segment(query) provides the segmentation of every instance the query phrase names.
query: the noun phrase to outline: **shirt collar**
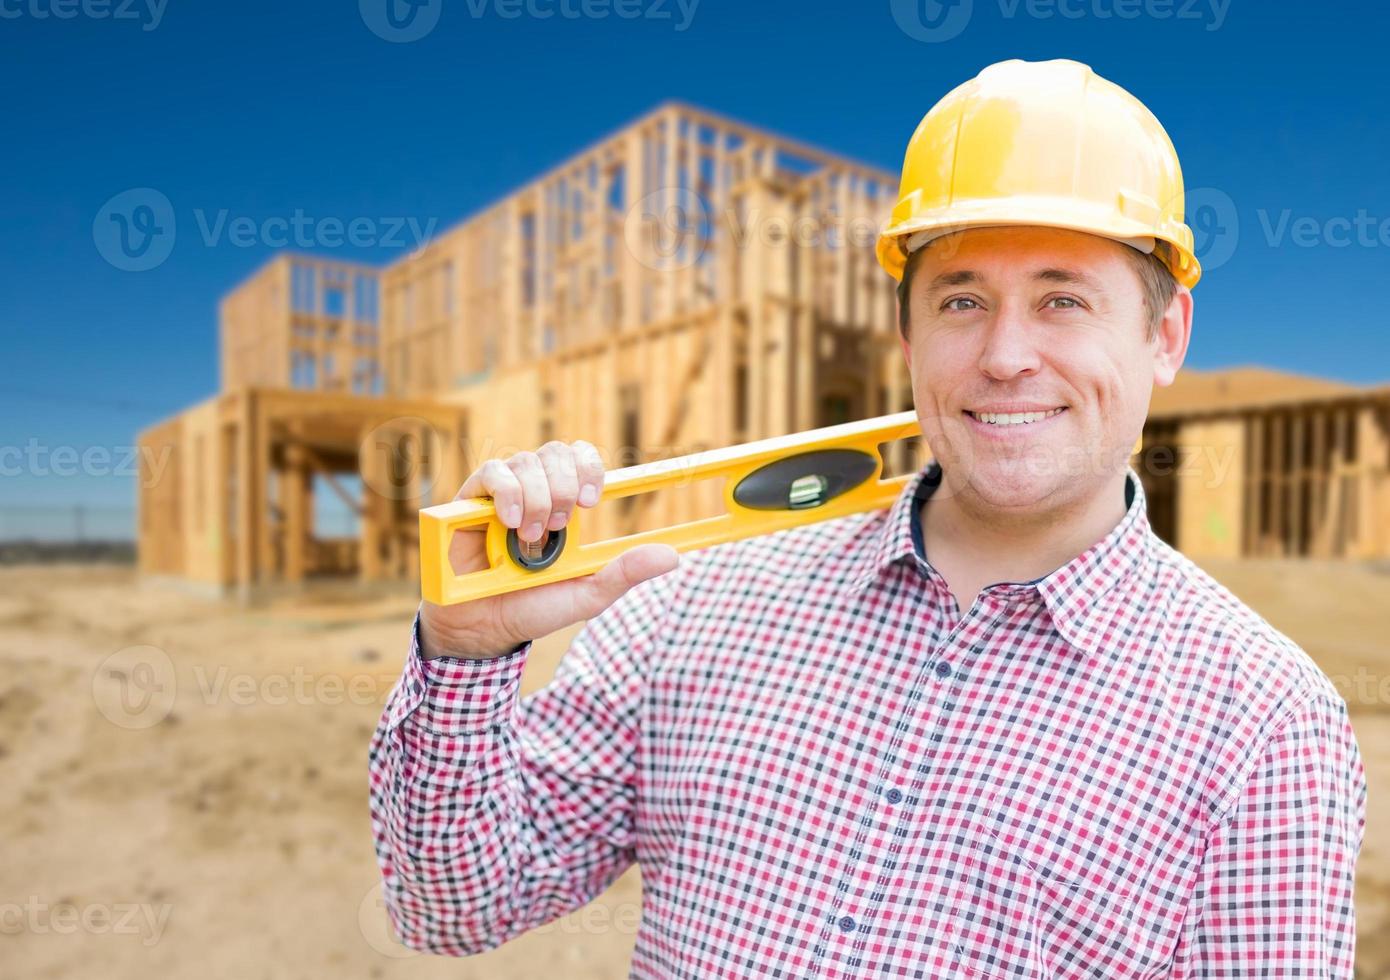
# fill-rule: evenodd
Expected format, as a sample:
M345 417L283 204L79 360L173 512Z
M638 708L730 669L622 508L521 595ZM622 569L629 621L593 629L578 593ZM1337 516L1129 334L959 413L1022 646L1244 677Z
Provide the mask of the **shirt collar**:
M1126 591L1117 588L1143 569L1152 555L1151 529L1147 517L1145 492L1136 470L1127 466L1125 482L1126 513L1115 527L1102 539L1051 573L1029 582L1000 584L989 588L1012 595L1036 589L1059 631L1076 647L1089 648L1101 632L1116 596ZM941 483L942 472L934 459L908 480L869 544L848 587L856 596L893 564L915 556L925 576L937 579L944 590L945 582L920 550L920 532L917 517L921 502L928 500Z

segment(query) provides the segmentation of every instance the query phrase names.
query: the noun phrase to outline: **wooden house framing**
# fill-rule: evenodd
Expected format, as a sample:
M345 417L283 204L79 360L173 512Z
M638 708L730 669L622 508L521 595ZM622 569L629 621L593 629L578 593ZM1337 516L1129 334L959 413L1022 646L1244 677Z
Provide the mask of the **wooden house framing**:
M897 340L894 285L875 263L872 244L896 196L896 176L684 104L670 103L609 136L383 269L294 254L279 255L222 300L220 311L221 394L143 432L140 444L172 458L163 478L140 482L140 569L246 595L324 577L400 582L416 575L415 510L447 499L480 462L556 439L594 442L609 468L912 408L910 383ZM1210 376L1184 371L1181 384L1156 393L1141 462L1156 529L1193 557L1265 555L1383 557L1390 553L1386 393L1288 377ZM608 536L718 512L718 487L704 485L627 499L592 513L589 533ZM334 536L313 524L314 495L336 494L359 520L355 534ZM895 471L920 463L920 445L892 448Z

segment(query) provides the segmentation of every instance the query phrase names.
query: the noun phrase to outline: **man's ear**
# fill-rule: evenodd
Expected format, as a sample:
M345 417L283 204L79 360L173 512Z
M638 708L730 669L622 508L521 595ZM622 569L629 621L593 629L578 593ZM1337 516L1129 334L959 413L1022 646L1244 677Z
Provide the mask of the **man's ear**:
M1160 322L1155 341L1154 384L1161 387L1171 385L1184 360L1190 339L1194 305L1189 287L1178 285Z

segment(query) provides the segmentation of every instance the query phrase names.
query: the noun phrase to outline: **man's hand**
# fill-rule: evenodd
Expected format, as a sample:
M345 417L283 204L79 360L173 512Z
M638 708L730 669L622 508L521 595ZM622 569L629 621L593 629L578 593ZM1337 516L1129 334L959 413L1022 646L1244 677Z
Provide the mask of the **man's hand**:
M676 568L679 554L670 545L650 544L633 547L592 575L449 606L423 601L420 614L421 654L427 658L446 656L482 659L500 656L520 644L596 615L636 584ZM570 444L552 440L535 452L521 451L504 460L488 460L466 479L454 499L490 496L504 525L517 530L522 543L539 542L546 530L557 531L567 524L575 506L592 507L598 502L604 479L603 465L596 448L586 441L578 440ZM450 564L459 574L486 569L486 527L457 531L450 546Z

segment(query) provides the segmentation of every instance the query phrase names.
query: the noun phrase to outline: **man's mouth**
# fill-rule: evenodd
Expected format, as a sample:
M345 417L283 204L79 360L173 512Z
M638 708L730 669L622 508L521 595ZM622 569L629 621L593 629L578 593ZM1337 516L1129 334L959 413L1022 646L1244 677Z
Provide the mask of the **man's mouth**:
M1046 419L1065 411L1065 407L1059 407L1043 411L1014 412L1010 413L1004 412L977 412L966 410L966 414L983 423L997 426L1026 425Z

